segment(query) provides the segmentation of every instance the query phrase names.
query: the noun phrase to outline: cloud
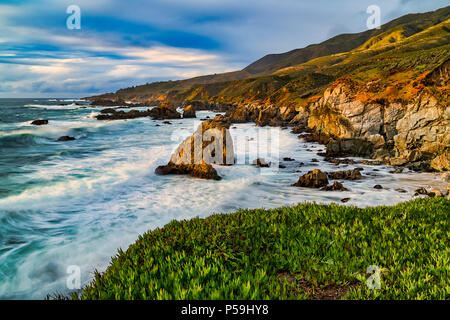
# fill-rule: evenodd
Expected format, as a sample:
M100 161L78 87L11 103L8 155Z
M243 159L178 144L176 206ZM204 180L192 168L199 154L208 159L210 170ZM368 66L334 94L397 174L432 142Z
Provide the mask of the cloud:
M75 3L71 0L13 0L0 3L0 96L16 97L20 96L59 95L64 96L81 95L114 91L120 88L158 80L177 79L236 70L269 53L283 52L325 40L329 37L342 32L358 32L366 29L366 9L374 0L350 0L337 2L329 0L251 0L247 1L237 0L80 0L74 1L81 9L81 30L70 30L66 28L67 6ZM410 12L433 10L447 5L447 1L437 0L422 1L416 0L378 0L384 22Z

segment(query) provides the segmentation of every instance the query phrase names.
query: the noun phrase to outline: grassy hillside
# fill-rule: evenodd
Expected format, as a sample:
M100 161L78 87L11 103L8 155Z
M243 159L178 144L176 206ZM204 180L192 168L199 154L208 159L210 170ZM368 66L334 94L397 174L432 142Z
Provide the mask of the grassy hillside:
M319 44L312 45L302 49L297 49L283 54L269 55L259 60L240 71L205 76L179 81L158 82L119 90L115 93L123 99L133 99L154 101L167 99L178 101L188 98L207 99L230 102L234 101L267 99L271 102L301 103L306 98L319 93L323 87L341 76L350 74L363 65L367 68L368 58L394 50L393 54L398 55L408 51L417 51L440 47L450 43L449 38L450 27L444 22L450 19L450 6L432 12L417 14L410 14L394 20L384 25L379 29L370 30L355 34L345 34L337 36ZM281 89L295 94L295 98L289 98L277 91ZM283 80L284 84L281 88L279 75L285 76ZM308 81L307 86L302 86L301 82L306 77ZM312 83L313 78L319 79L318 83ZM319 72L320 76L312 75ZM289 87L283 87L289 82ZM445 46L441 50L448 50Z
M319 44L315 44L302 49L298 49L285 53L268 55L248 66L244 70L252 74L271 73L284 68L295 65L300 64L312 59L323 56L350 51L362 45L367 42L371 42L387 33L392 33L393 30L400 31L403 37L407 37L426 29L447 19L450 18L450 7L447 7L431 12L419 14L411 14L403 16L388 23L383 25L380 29L376 29L354 34L345 34L339 35Z
M272 210L242 210L234 214L216 215L206 218L171 223L160 229L146 233L124 252L120 250L104 274L97 273L93 282L85 288L80 295L73 295L77 299L318 299L449 299L449 267L450 251L448 247L450 200L441 199L419 199L392 207L381 207L361 209L335 205L304 204ZM380 290L370 290L366 285L366 269L372 265L378 266L381 271Z

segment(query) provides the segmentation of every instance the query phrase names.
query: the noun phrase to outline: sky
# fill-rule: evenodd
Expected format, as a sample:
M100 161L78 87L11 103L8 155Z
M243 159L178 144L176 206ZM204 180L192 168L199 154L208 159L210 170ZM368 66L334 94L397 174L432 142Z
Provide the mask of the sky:
M381 8L381 24L405 14L430 11L449 5L447 0L238 0L0 0L0 98L49 97L83 97L156 81L184 79L196 76L238 70L269 53L280 53L323 41L337 34L367 31L367 6L376 5ZM80 29L69 29L66 21L73 22L66 10L71 4L80 7Z

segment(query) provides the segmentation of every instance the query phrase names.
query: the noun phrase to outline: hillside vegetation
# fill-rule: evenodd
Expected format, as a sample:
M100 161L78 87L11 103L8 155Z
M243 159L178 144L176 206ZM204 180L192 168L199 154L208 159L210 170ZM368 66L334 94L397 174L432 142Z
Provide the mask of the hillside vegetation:
M413 73L403 75L405 79L428 72L449 58L450 28L450 6L432 12L406 15L383 25L380 29L375 29L355 34L343 34L330 39L322 43L280 54L269 55L253 63L241 71L199 77L186 80L159 82L119 90L114 94L110 94L104 97L118 96L123 99L150 102L168 100L179 102L188 99L192 99L228 102L244 102L264 100L269 103L281 104L285 103L293 105L307 103L307 98L322 93L327 86L340 77L367 74L368 78L384 78L386 74L401 73L407 70Z

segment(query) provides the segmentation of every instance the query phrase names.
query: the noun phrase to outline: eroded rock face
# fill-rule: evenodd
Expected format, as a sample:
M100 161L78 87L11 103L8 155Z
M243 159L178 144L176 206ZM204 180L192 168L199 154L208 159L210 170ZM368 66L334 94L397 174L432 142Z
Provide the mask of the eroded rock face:
M294 119L300 120L306 118L307 126L310 130L334 138L327 146L329 155L347 154L370 157L375 159L382 160L394 165L408 165L418 170L427 169L432 161L432 168L436 170L446 170L446 153L450 147L450 110L444 101L439 101L426 90L420 91L415 99L406 104L398 102L379 101L375 102L365 102L361 97L365 94L355 90L353 82L347 79L334 84L327 89L319 100L313 103L306 109L302 109ZM427 76L425 81L437 86L448 85L448 75L449 63L448 61Z
M248 105L243 105L235 106L231 108L226 112L226 116L229 117L232 123L244 123L256 120L259 115L260 110L261 106L257 104L246 104Z
M327 174L323 172L318 169L313 169L315 170L311 171L304 175L299 178L298 182L294 184L294 186L299 187L318 188L325 187L328 185L328 181Z
M441 155L434 158L431 162L431 168L438 171L450 171L450 151L447 151Z
M256 125L261 126L281 126L291 124L300 123L303 121L293 120L297 115L295 108L286 106L280 108L273 105L254 102L254 103L233 106L227 111L226 116L230 118L232 123L236 123L255 122Z
M206 121L201 124L193 135L183 141L172 155L168 165L159 167L155 170L157 174L185 174L201 178L218 180L218 174L211 164L226 165L231 165L235 163L233 144L232 137L228 130L230 126L230 120L222 115L219 115L214 118Z

